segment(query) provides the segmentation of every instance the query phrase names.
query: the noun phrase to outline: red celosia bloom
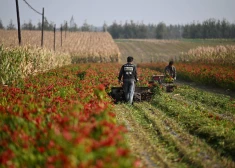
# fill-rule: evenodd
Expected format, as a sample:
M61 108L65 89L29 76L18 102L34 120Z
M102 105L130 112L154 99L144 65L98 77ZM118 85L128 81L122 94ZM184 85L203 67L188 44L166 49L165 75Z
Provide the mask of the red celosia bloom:
M11 149L7 149L7 150L1 153L0 154L0 162L2 165L6 165L9 160L10 160L15 156L12 150Z
M45 152L45 148L43 147L37 147L37 148L40 153L44 153Z
M69 141L72 139L72 135L69 131L63 130L62 134L65 139Z
M104 166L104 162L101 160L97 160L96 163L96 167L99 168L103 168Z
M99 167L110 165L117 165L120 161L119 157L125 158L128 152L123 149L117 151L119 156L109 154L108 149L110 146L118 148L122 142L122 132L125 131L124 127L120 127L113 122L114 116L112 103L105 91L112 85L119 85L115 77L119 70L110 71L110 69L101 68L101 64L87 69L79 66L79 68L86 70L86 79L77 81L76 71L70 71L69 68L62 68L62 70L54 70L44 74L40 74L35 78L28 79L23 90L16 87L8 87L1 90L0 97L6 98L7 104L1 103L0 110L2 115L16 116L24 120L19 120L19 125L15 127L13 122L14 131L9 130L11 127L11 121L1 128L6 136L0 143L3 148L0 154L0 161L6 163L11 160L12 164L19 163L21 168L28 164L22 162L21 153L26 150L37 150L36 154L44 159L46 167L71 167L71 165L76 163L69 157L72 156L80 159L78 164L72 166ZM102 148L103 154L98 161L90 160L86 161L86 156L80 156L81 154L77 154L76 147L80 147L85 150L83 154L87 152L92 155L96 156L97 149ZM4 157L12 155L6 147L9 145L17 146L17 158ZM62 88L66 90L66 96L62 98L58 91ZM25 132L20 131L22 128ZM37 165L31 165L34 167Z
M124 156L128 155L129 151L128 149L118 148L117 151L117 155L120 156Z
M104 91L105 90L105 86L102 84L101 83L98 87L98 88L100 91Z

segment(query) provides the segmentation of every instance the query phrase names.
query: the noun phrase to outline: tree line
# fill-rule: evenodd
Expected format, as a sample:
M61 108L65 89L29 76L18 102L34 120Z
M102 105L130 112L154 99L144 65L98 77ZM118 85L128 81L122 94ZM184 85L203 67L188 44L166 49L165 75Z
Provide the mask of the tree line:
M235 38L235 24L229 22L225 19L221 20L211 19L209 19L202 22L203 23L197 22L193 22L189 24L183 25L167 25L163 22L158 23L157 25L151 24L146 25L142 23L134 23L133 21L127 22L124 24L119 24L115 22L113 22L113 24L108 27L108 30L113 37L114 38L140 38L167 39L174 39L185 38L194 39L198 38L202 39L211 38Z
M182 36L183 26L179 25L171 25L167 26L164 22L161 22L158 24L157 25L151 24L146 25L142 23L135 23L132 21L128 22L125 22L125 24L119 24L115 22L112 25L108 26L108 30L113 37L113 38L117 38L136 39L136 38L143 39L149 38L154 39L154 38L161 39L175 39L182 38Z
M209 19L201 23L199 22L196 23L194 22L190 24L188 24L184 26L184 30L182 36L184 38L235 38L235 25L234 23L230 23L225 19L221 20L223 21L213 19Z
M29 22L25 22L21 25L21 29L24 30L41 30L42 23L40 22L38 22L36 26L34 25L33 24L31 20L27 21ZM4 26L1 19L0 20L0 29L15 30L16 30L16 26L14 25L12 20L11 19L9 23L5 28ZM44 30L53 30L54 26L54 23L52 22L49 23L47 19L45 17L44 24Z
M211 19L206 20L202 22L193 22L189 24L183 25L167 25L163 22L156 24L152 24L136 23L133 21L126 21L124 24L115 22L108 26L105 22L102 27L96 27L89 24L85 21L81 27L78 27L74 20L73 15L69 22L66 21L57 27L63 26L61 27L65 30L72 31L107 31L111 34L113 38L118 39L174 39L187 38L194 39L199 38L203 39L210 38L235 38L235 24L229 22L225 19L221 20ZM21 26L23 30L41 30L42 23L38 22L36 26L32 24L32 20L28 20L30 21L26 22ZM48 21L45 17L44 24L44 30L53 31L55 23ZM5 29L0 18L0 29L4 29L13 30L17 28L15 26L11 20Z
M60 25L55 25L55 23L51 21L48 21L48 20L45 16L44 21L44 30L49 31L53 31L55 26L56 26L57 30L58 29L62 27L63 30L72 31L103 31L102 28L96 27L87 23L85 20L84 24L80 27L79 28L75 22L74 23L74 18L72 17L69 23L66 21L64 21L64 23ZM24 30L41 30L42 26L42 23L39 21L35 26L32 22L32 20L27 21L29 22L25 22L21 25L21 29ZM0 20L0 29L12 30L16 30L16 26L14 25L12 20L10 20L9 24L5 27L3 24L1 18Z

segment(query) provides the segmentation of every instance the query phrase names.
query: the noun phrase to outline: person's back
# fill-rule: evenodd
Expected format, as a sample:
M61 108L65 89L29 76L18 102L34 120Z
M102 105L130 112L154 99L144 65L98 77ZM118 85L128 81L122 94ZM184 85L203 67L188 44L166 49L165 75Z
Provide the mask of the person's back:
M126 101L130 103L131 104L133 103L133 99L135 87L135 82L138 81L137 74L136 66L133 63L132 65L133 57L128 57L127 59L127 63L122 66L120 71L118 79L120 84L122 77L123 79L123 87L125 95Z
M135 81L136 79L136 68L134 64L127 62L129 63L124 64L122 68L123 68L123 81Z

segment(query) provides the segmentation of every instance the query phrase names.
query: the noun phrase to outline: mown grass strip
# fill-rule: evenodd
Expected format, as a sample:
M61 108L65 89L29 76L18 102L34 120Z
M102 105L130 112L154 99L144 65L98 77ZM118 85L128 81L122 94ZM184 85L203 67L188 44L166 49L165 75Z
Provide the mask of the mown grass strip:
M219 94L215 94L195 89L189 86L180 86L179 88L175 90L175 94L179 94L190 100L198 102L202 102L200 103L205 104L209 107L213 108L217 108L219 113L224 114L228 114L230 113L234 115L235 113L235 100L233 99L229 96Z
M204 139L214 148L223 155L230 157L235 161L235 125L230 122L222 120L217 120L213 118L209 118L208 115L197 109L195 107L173 99L168 95L164 93L160 95L155 95L155 97L152 104L156 107L162 110L169 116L175 119L185 128L191 133L199 136Z
M217 119L218 120L222 120L222 119L230 122L235 123L235 115L230 113L230 112L225 110L221 108L210 106L208 106L205 102L204 104L201 102L196 100L188 99L186 98L188 97L183 96L179 93L177 93L172 95L171 94L171 99L172 98L182 103L187 104L193 106L198 110L199 110L208 115L208 117Z
M144 142L148 144L150 148L154 149L154 151L168 167L189 167L189 163L183 159L182 158L181 160L182 156L178 151L174 145L175 144L170 143L163 138L154 128L151 123L146 117L143 113L141 109L125 106L129 111L129 118L133 120L138 126L136 131L138 132L142 132L142 136L144 136Z
M170 142L175 144L178 149L188 161L192 163L196 167L233 167L235 166L234 162L228 160L224 158L221 158L216 151L215 151L204 142L202 141L198 138L191 135L184 130L172 119L168 117L162 112L147 103L142 103L136 105L138 109L142 110L145 116L151 121L153 125L166 140Z
M145 133L140 126L140 125L135 122L130 115L129 109L126 108L122 105L117 105L115 109L116 117L119 124L124 124L128 130L128 134L124 134L126 135L125 137L126 141L130 147L130 150L131 148L133 154L135 154L137 158L141 158L142 166L145 167L170 167L157 155L159 154L154 154L155 151L148 142L145 137L146 137Z

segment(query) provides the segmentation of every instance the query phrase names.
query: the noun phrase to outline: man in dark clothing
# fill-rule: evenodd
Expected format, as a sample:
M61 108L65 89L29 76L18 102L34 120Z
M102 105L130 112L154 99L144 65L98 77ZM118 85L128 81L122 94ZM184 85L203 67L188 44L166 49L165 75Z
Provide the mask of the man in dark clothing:
M133 100L135 88L135 82L137 82L138 81L137 74L136 66L133 63L132 65L133 59L133 57L129 56L127 59L127 64L124 64L121 68L118 79L120 84L121 82L122 76L123 78L123 88L125 96L126 102L130 102L128 103L133 104Z
M170 61L168 66L166 66L164 71L166 76L170 76L171 77L175 80L176 80L176 68L173 66L174 62L172 61Z

